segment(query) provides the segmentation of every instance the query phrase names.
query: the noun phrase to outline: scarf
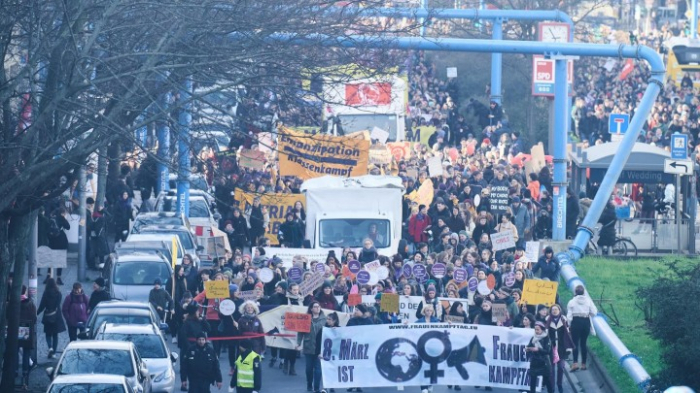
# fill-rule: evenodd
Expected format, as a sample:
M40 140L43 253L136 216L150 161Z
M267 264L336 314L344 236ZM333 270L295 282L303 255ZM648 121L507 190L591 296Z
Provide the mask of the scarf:
M543 350L542 344L539 342L543 339L547 337L548 337L548 335L546 331L543 331L543 333L539 335L535 334L532 339L532 344L540 350Z

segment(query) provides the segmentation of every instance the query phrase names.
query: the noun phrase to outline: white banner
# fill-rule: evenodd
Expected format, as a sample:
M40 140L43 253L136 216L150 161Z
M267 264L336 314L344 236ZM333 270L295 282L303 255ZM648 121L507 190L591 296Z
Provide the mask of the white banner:
M266 346L290 349L296 349L296 332L286 330L284 326L285 312L302 313L307 313L308 309L306 306L301 306L287 305L285 306L279 306L267 311L260 313L258 317L262 323L264 332L267 334L292 335L291 337L269 336L265 337ZM346 313L338 312L340 326L345 326L351 315ZM335 311L322 309L325 315Z
M513 248L516 246L514 239L514 235L512 231L506 230L507 231L494 233L490 235L493 248L494 251L498 251L506 249Z
M340 256L342 255L342 248L320 249L287 248L265 247L265 257L270 258L276 256L282 260L283 262L282 266L288 269L292 267L294 256L300 256L306 258L307 262L314 260L325 263L330 250L334 250L337 259L340 260ZM304 267L308 269L308 265Z
M511 328L506 327L440 323L436 324L404 324L357 326L331 329L323 328L322 365L323 384L325 388L380 387L435 385L455 385L478 386L523 390L529 389L529 364L525 349L535 332L531 329Z

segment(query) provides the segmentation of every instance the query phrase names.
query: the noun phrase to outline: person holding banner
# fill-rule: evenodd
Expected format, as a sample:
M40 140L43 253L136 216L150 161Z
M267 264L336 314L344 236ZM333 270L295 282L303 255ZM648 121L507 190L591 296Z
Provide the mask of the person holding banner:
M525 350L530 354L530 393L536 393L538 382L538 377L542 377L544 386L546 387L548 393L554 393L550 376L551 372L551 356L552 350L547 330L544 323L538 321L535 324L535 334L528 345Z
M220 323L219 314L219 305L222 300L228 297L214 298L210 298L207 294L206 287L194 298L194 301L201 305L204 311L205 318L211 327L211 336L215 338L218 334L218 328ZM222 342L217 340L213 342L216 355L219 356L221 351ZM214 278L214 281L226 281L225 276L221 273L217 273ZM205 274L201 274L204 280ZM207 280L208 282L208 275Z
M322 310L321 305L318 301L313 301L308 305L307 314L311 314L311 324L309 333L297 332L297 350L301 350L305 357L306 363L306 376L307 392L320 392L321 378L321 363L318 355L320 350L317 346L317 337L322 331L327 322L326 317Z

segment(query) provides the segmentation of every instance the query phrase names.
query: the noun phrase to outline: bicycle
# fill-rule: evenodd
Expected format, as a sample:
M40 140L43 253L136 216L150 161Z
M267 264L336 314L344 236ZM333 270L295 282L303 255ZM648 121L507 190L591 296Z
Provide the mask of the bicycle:
M601 256L608 255L616 257L636 257L638 253L637 247L636 246L629 237L621 237L616 234L614 242L611 247L599 247L597 243L600 236L600 232L603 226L596 225L593 236L589 240L586 250L586 254L591 255L597 255Z

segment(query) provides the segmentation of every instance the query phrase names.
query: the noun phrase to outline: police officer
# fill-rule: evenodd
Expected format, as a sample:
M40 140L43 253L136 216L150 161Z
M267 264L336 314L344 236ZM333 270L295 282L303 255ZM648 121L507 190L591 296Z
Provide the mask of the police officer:
M189 378L189 393L210 393L209 386L216 382L217 389L221 389L222 381L222 376L219 361L212 347L207 344L206 335L201 331L197 336L196 344L190 347L183 358L181 367L182 379Z
M260 364L260 355L252 350L252 341L248 339L241 341L239 345L239 352L240 354L235 363L235 369L230 383L229 392L234 392L234 387L237 388L237 393L256 393L260 391L262 378Z

